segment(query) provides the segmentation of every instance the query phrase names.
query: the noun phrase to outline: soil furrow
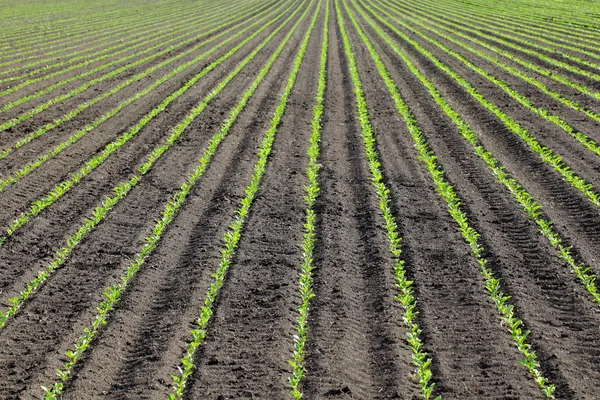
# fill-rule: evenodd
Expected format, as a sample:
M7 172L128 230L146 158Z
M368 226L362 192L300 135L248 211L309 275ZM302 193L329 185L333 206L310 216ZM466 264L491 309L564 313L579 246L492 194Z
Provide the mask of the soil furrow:
M308 49L274 143L273 150L256 202L250 215L233 264L218 299L207 337L197 356L197 369L188 385L189 398L223 396L228 399L267 393L276 398L285 398L288 390L287 373L289 367L287 361L291 355L295 296L295 279L298 273L299 255L297 244L301 235L305 160L304 155L310 131L311 110L309 100L316 91L319 64L308 61L318 56L324 7L308 44ZM290 50L295 55L304 33L299 29L296 40ZM302 25L307 26L311 19L307 19ZM256 301L247 301L251 294Z

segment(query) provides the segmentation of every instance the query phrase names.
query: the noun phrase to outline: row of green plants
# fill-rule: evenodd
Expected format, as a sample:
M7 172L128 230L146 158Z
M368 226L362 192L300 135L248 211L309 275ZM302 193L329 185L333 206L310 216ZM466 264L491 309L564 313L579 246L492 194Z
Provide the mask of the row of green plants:
M129 54L124 57L90 69L76 75L68 77L35 92L4 104L0 109L0 113L5 112L17 106L45 95L67 84L95 74L103 70L148 53L149 55L117 68L99 77L90 80L65 94L60 95L0 125L0 130L4 130L12 127L19 123L36 115L53 105L70 98L84 91L97 84L119 75L124 72L158 58L163 55L176 51L190 44L195 44L192 48L178 54L181 58L199 47L197 41L202 38L210 35L228 25L230 21L223 23L217 14L214 18L215 22L212 26L203 28L192 37L188 37L190 33L184 33L165 42L148 47L136 53ZM21 88L27 83L25 82L0 92L1 96ZM239 19L246 19L246 12L241 12ZM159 51L155 51L172 42L176 42ZM184 37L188 39L177 42ZM42 78L31 79L32 82Z
M504 112L496 105L487 99L482 95L468 82L418 43L411 39L403 32L399 30L388 21L381 21L392 30L397 35L412 46L422 55L432 62L437 68L445 73L461 86L466 92L482 106L489 111L501 121L507 128L511 132L521 139L527 146L532 151L544 162L560 175L562 179L576 189L593 204L600 207L600 197L594 189L593 185L589 183L572 171L570 167L563 162L562 158L547 147L541 145L533 135L525 128ZM392 16L378 5L373 6L387 17L393 20Z
M593 51L587 51L597 49L597 39L588 41L583 38L577 38L583 42L577 42L567 37L564 33L553 33L547 29L545 29L535 26L529 26L506 19L499 19L487 13L473 11L461 10L460 14L454 13L455 9L445 3L437 2L435 10L442 11L445 17L451 17L457 21L464 21L461 23L483 30L495 32L507 32L520 35L514 37L514 40L522 40L522 36L559 48L575 51L595 59L600 59L600 54ZM420 8L423 12L430 12L431 8L424 6ZM416 3L412 7L419 7Z
M305 188L306 193L304 197L306 206L303 238L300 247L302 254L299 277L299 292L300 304L297 309L296 330L292 358L288 362L292 368L291 374L289 378L291 393L294 399L301 399L303 395L300 386L306 374L305 357L305 348L308 338L308 321L310 302L315 295L313 289L314 252L317 240L316 233L317 216L314 209L320 189L319 184L319 172L320 168L319 159L326 86L327 70L329 23L329 0L326 4L323 33L320 56L318 85L313 107L312 129L309 140L309 145L307 150L308 164L306 171L307 181Z
M523 358L521 362L538 385L547 398L554 398L555 386L549 382L542 372L536 355L527 339L529 332L523 329L523 321L518 318L513 305L509 303L510 297L503 294L500 280L494 276L494 272L487 264L487 260L484 255L484 249L480 242L480 235L474 227L466 213L461 209L461 199L447 179L441 166L438 162L409 107L401 96L395 83L389 75L385 66L367 37L358 25L350 10L348 11L362 39L375 63L376 67L388 90L400 115L404 121L413 140L418 153L418 157L423 163L430 175L436 188L436 193L445 201L449 213L456 223L459 231L469 246L472 254L479 266L482 275L485 281L485 287L496 307L503 325L507 328L512 337L513 341ZM410 60L376 24L353 2L356 8L363 18L394 51L410 69L410 70L429 91L431 95L445 113L458 117L458 115L435 89L434 85L420 72ZM382 22L386 21L374 13L372 9L361 0L359 0L365 9L375 16ZM467 125L463 120L461 126Z
M126 12L122 10L109 12L90 21L84 15L69 24L62 27L57 27L54 32L46 29L30 34L16 32L12 35L0 38L4 43L0 51L8 57L42 51L47 47L75 43L80 46L85 44L90 32L96 32L99 36L124 25L131 25L140 20L139 14L133 10ZM166 4L155 8L157 10L147 10L149 19L160 16L172 15L173 17L182 16L185 11L190 9L182 5Z
M84 53L73 57L63 52L59 53L61 57L58 61L55 57L38 60L6 70L0 71L0 76L6 75L16 72L24 72L19 75L14 75L4 78L0 78L0 84L18 80L23 81L13 87L17 87L23 83L28 82L25 86L45 80L68 72L78 68L82 68L90 64L119 54L125 51L130 51L139 45L146 46L156 40L163 40L178 33L183 31L182 27L191 24L205 24L208 17L213 17L218 14L220 10L206 10L202 17L195 16L184 19L179 19L175 22L160 20L162 23L153 22L147 26L140 27L144 33L140 33L128 35L123 34L111 41L105 40L93 47L91 43L81 52ZM36 78L31 78L41 73L63 67L67 67ZM43 65L35 70L31 68L43 64Z
M597 100L600 100L600 93L594 89L578 83L567 77L553 70L539 66L524 59L516 56L513 53L491 45L485 41L453 30L454 34L486 49L496 53L503 57L537 73L564 85ZM452 26L447 24L438 24L438 26L445 25L444 29L448 30L452 29Z
M84 30L73 32L70 24L61 28L55 34L47 33L43 30L36 34L37 38L26 36L28 35L19 36L19 40L11 39L5 49L0 49L1 54L6 54L0 66L11 65L17 60L24 61L57 54L61 54L92 44L100 44L108 39L114 38L113 33L119 32L124 33L135 31L140 32L147 27L151 26L146 23L159 22L161 17L165 21L169 20L174 21L192 14L198 14L191 11L190 5L169 3L165 3L146 10L144 16L149 18L140 19L138 11L116 12L117 16L104 21L105 14L97 16L94 21L83 22L86 18L79 18L84 26ZM209 3L204 1L193 8L201 9ZM110 16L112 12L107 12L105 16ZM73 23L72 27L76 27L79 23Z
M127 196L131 189L139 184L143 176L147 174L159 158L173 146L187 127L228 84L246 66L251 62L254 58L287 23L290 17L265 39L224 79L189 113L183 121L173 128L171 134L162 145L157 146L149 155L146 161L138 169L138 173L133 175L129 180L116 186L112 191L114 194L106 196L100 205L95 208L90 217L85 219L83 225L79 227L75 233L67 238L65 246L57 251L52 262L32 280L28 283L18 295L7 300L9 306L6 311L0 313L0 329L4 327L9 319L16 315L28 299L42 287L50 276L58 269L62 267L67 258L81 241L106 218L111 209ZM282 13L278 16L268 21L255 33L247 38L249 42L284 14Z
M320 7L318 6L313 15L312 20L297 54L285 87L270 123L258 150L258 158L253 168L253 172L250 183L245 189L245 196L240 202L240 207L236 210L234 219L229 226L223 237L224 246L221 250L221 257L217 270L211 275L214 279L208 289L198 318L195 322L195 327L191 331L191 339L187 344L185 353L180 362L179 374L173 376L172 393L168 395L169 400L181 399L184 394L185 388L195 366L195 353L206 337L208 324L212 316L214 303L222 287L228 271L233 261L237 247L242 235L244 226L254 200L260 188L260 184L266 170L269 157L275 137L286 108L288 100L296 81L297 75L303 60L310 37L315 26Z
M548 241L556 251L559 257L566 262L592 297L593 302L600 304L600 297L595 282L597 278L589 267L576 261L570 246L564 245L561 235L555 230L553 222L544 215L543 209L527 191L513 178L506 172L497 159L481 145L476 135L469 125L449 106L432 84L425 77L422 82L428 89L432 97L458 128L460 133L473 147L475 153L483 160L499 182L503 184L537 227L539 231Z
M600 67L598 64L568 53L561 52L553 47L549 47L539 43L508 33L503 33L488 25L484 27L475 23L471 18L466 18L453 12L440 13L434 10L424 10L420 9L420 16L427 15L435 16L438 21L443 21L443 23L452 25L457 29L473 32L478 32L478 36L492 39L493 40L507 40L520 46L523 45L528 50L533 49L543 55L548 54L552 54L555 60L558 55L558 59L565 58L571 61L596 70ZM492 38L487 32L494 33ZM600 55L592 53L596 57L600 58ZM487 33L480 32L483 28ZM414 11L415 7L410 8Z
M560 128L580 143L588 150L599 156L600 156L600 146L593 140L583 133L578 131L567 122L547 109L535 106L529 98L519 93L502 80L480 67L479 67L458 53L448 48L434 38L426 35L420 31L398 19L395 21L410 31L459 60L472 70L500 88L507 94L521 105L536 115L552 123ZM454 39L435 29L426 26L417 21L412 20L413 23L435 33L441 37L470 51L489 61L508 72L533 85L545 94L567 106L583 113L595 121L600 122L600 115L590 110L585 109L575 102L565 98L542 83L520 71L508 65L502 63L496 59L482 52L472 48L459 41ZM402 16L408 15L408 12L404 12Z
M98 31L93 38L87 38L84 45L72 40L66 40L67 45L61 45L60 41L51 40L40 48L33 46L24 54L29 54L31 50L36 49L32 56L23 57L15 56L13 60L0 63L0 67L6 67L14 64L18 65L0 71L0 76L31 69L37 66L48 69L58 67L85 58L87 54L99 54L103 49L121 41L126 43L131 40L148 35L147 28L153 31L157 28L164 26L163 21L171 23L189 15L185 10L172 13L171 20L165 21L164 13L150 16L141 23L139 16L118 27L112 27L102 31ZM61 60L57 60L56 55L60 55ZM131 30L132 25L136 27L135 31ZM203 0L204 5L209 0ZM144 31L137 31L138 27ZM4 60L12 57L6 56ZM29 60L35 60L24 64Z
M24 113L0 124L0 131L7 130L32 117L44 111L50 107L72 97L101 82L114 77L129 69L142 64L154 56L149 57L135 62L119 68L111 72L100 77L87 82L78 88L74 89L67 93L56 97L47 101ZM245 23L246 16L243 14L233 20L225 22L203 33L195 38L198 40L209 35L209 38L180 53L157 65L162 66L191 54L204 46L225 36ZM87 108L87 103L83 103L71 111L52 123L47 124L51 129L72 118ZM32 95L19 99L24 101L38 96L39 92ZM210 36L233 23L237 24L213 36ZM157 68L149 67L145 72L150 73ZM89 102L93 102L102 96L102 94ZM116 87L119 87L125 83L123 82ZM132 80L128 80L124 82L130 82Z
M72 173L69 177L58 184L48 193L41 198L31 203L27 211L22 212L19 217L14 220L6 230L3 236L0 237L0 246L20 228L67 193L70 189L106 161L109 157L140 132L146 125L163 111L176 99L187 91L198 81L235 53L257 34L257 33L248 37L226 53L208 65L192 78L187 81L183 86L173 92L128 130L113 141L106 145L102 151L89 159L79 171ZM230 41L234 40L235 35L225 40L206 52L205 55L212 53L218 47L225 45Z
M521 22L525 25L534 26L541 26L547 29L560 30L565 32L569 35L575 35L593 38L598 38L598 29L589 24L578 22L577 18L580 13L573 13L573 9L571 5L569 15L558 15L552 12L546 12L550 3L546 2L526 9L521 9L521 4L513 2L508 7L505 3L482 2L478 3L471 3L470 8L476 7L489 14L493 14L516 21ZM577 6L580 12L583 2L579 2Z
M75 345L74 349L66 354L69 360L62 369L58 370L59 380L49 389L44 387L46 400L55 399L59 396L72 373L72 369L87 349L95 336L106 323L110 312L121 298L129 283L146 261L157 245L168 226L173 220L185 202L190 192L204 173L217 150L220 143L224 140L237 118L260 83L264 78L300 23L309 11L310 5L289 32L268 62L231 112L218 133L211 139L194 169L180 188L167 203L160 218L145 241L144 246L127 268L119 282L112 285L104 292L105 299L97 307L98 313L92 324L92 328L84 328L84 334ZM243 200L242 204L247 206L245 213L241 209L235 214L245 217L253 200ZM281 28L291 20L304 5L303 3L280 27ZM261 146L259 153L259 159L263 159L267 147ZM263 174L266 167L266 157L262 164ZM226 234L225 238L235 239L234 236ZM238 231L237 241L240 235ZM255 173L254 178L257 170L255 165Z
M401 236L399 235L396 219L390 207L390 192L386 185L377 150L376 143L361 80L358 71L354 54L345 27L344 19L337 0L335 1L337 20L344 47L344 52L353 86L357 114L361 130L361 134L369 169L371 174L371 182L378 199L389 248L394 264L395 286L399 289L399 293L395 298L402 306L404 310L403 322L406 327L406 340L412 351L412 362L416 367L415 373L417 377L422 397L427 400L433 398L435 385L432 381L432 374L431 367L432 359L424 349L423 341L421 337L422 331L417 322L418 314L413 282L407 278L402 255ZM356 28L360 29L351 14L349 15ZM363 32L359 30L359 34Z
M595 282L597 278L588 266L578 263L572 253L570 246L565 246L560 234L554 228L554 223L544 215L543 209L527 191L510 175L493 155L482 146L473 130L448 104L430 82L425 79L423 83L429 90L432 97L457 127L461 135L473 148L475 154L480 157L499 182L503 184L511 194L513 198L526 213L531 220L537 227L539 231L548 241L556 251L558 256L566 262L592 297L593 302L600 304L600 297Z
M563 69L572 73L580 75L595 81L600 81L600 75L590 71L582 69L571 64L548 56L538 51L532 50L528 48L497 37L483 35L479 32L477 30L465 27L460 28L477 36L483 37L487 40L498 43L506 47L529 55L547 63ZM598 65L574 56L563 54L563 57L568 58L572 60L576 59L580 63L595 69L597 69Z
M204 53L189 61L173 69L146 88L120 103L114 108L101 115L81 129L74 133L65 140L27 164L10 172L6 178L0 180L0 191L4 190L8 185L14 184L75 143L109 119L117 114L125 107L140 99L171 78L202 61L208 54ZM79 106L74 110L60 118L30 133L17 141L15 145L0 152L0 160L6 157L13 152L79 114L86 109L104 99L116 93L121 89L180 58L178 55L158 64L128 79L112 89L89 101ZM237 32L235 36L219 44L213 51L226 44L237 36L238 38L257 25L261 24L269 16L265 16ZM272 14L278 10L268 8L254 17L259 17L268 12ZM232 27L228 32L247 22L243 21L238 25Z
M70 37L63 27L63 32L57 35L47 34L42 31L30 36L26 35L15 35L14 37L6 39L4 46L0 47L0 51L4 56L0 65L2 67L52 54L60 54L61 50L69 51L75 48L85 45L85 41L81 42L77 40L86 37L86 32L80 31L81 37ZM116 30L119 25L123 27L120 22L114 21L104 29L98 31L98 39L93 42L99 42L112 31ZM136 19L133 18L123 21L131 25ZM63 47L59 50L57 47ZM161 10L163 14L165 10ZM87 39L90 39L88 35Z

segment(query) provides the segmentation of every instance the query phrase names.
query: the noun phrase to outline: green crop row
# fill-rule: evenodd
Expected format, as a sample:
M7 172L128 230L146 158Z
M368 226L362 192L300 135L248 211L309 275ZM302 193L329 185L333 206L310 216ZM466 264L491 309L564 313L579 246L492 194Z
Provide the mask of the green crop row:
M55 257L52 262L31 281L26 286L24 290L20 292L18 296L8 299L9 307L5 312L0 312L0 329L4 327L9 319L15 315L32 294L38 291L54 271L60 268L77 245L107 216L109 211L128 194L130 190L140 182L143 175L147 174L155 163L167 150L173 146L187 127L227 85L241 71L287 22L283 22L279 27L264 40L224 79L189 113L183 121L174 128L164 144L158 146L150 153L146 161L138 169L139 174L136 174L124 183L113 188L114 196L107 196L100 206L96 207L92 214L91 218L86 219L83 225L73 235L68 238L65 246L56 252ZM271 20L265 23L255 32L246 38L244 45L254 38L289 10L288 8ZM236 49L232 49L229 54L222 57L230 56L235 53Z
M510 193L515 201L521 206L533 223L538 227L539 231L548 241L556 251L558 256L568 264L582 284L591 295L593 302L600 304L600 295L595 284L596 277L591 271L590 267L577 263L569 247L564 245L559 233L553 227L553 222L543 216L543 209L527 191L513 178L506 172L497 159L481 145L476 135L469 125L459 115L442 97L431 82L421 75L419 78L423 84L429 91L432 97L444 112L458 128L460 133L474 149L475 154L480 157L499 182L503 184ZM414 69L412 62L408 67Z
M473 21L453 13L448 15L439 13L434 10L427 10L426 15L431 18L436 17L437 22L452 26L456 29L462 30L477 34L478 36L505 44L504 39L508 40L515 46L523 45L528 46L523 48L520 47L515 49L521 50L526 49L526 53L530 51L538 51L542 56L548 52L560 58L565 58L571 61L597 70L600 66L597 64L571 54L561 52L554 48L545 46L529 40L510 34L500 32L487 25L483 29L488 32L492 32L495 36L491 36L481 31L482 27L475 25ZM600 55L592 53L595 56L600 58ZM461 24L457 21L466 21ZM411 10L415 10L412 6ZM423 15L423 10L420 14ZM517 42L518 44L512 43Z
M435 10L442 11L444 17L451 17L455 23L460 20L464 24L484 30L495 32L500 32L505 31L528 37L552 46L582 53L592 58L600 59L600 54L584 49L598 50L597 41L589 41L587 43L577 43L565 37L565 34L553 34L547 30L513 22L512 20L504 19L499 21L489 14L475 12L471 11L461 10L460 14L455 13L455 8L438 3L437 2ZM413 3L412 10L419 9L429 15L433 13L432 9L426 6L421 7ZM518 36L514 36L514 40L523 40ZM406 6L406 3L396 1L396 4L401 4ZM550 40L550 38L556 39L557 41Z
M0 76L7 74L37 65L55 61L58 54L62 58L88 53L91 49L106 46L108 40L114 39L119 42L120 38L127 40L127 36L122 36L133 30L139 32L138 28L144 30L142 35L148 34L146 29L151 29L158 21L165 20L164 11L156 13L158 18L151 18L142 25L135 25L139 20L139 16L119 23L115 26L108 27L95 33L93 38L88 37L82 38L82 43L76 40L68 37L60 40L50 40L39 44L39 46L28 46L26 51L5 53L0 64L0 68L7 67L16 64L20 64L0 72ZM189 15L189 10L185 11L183 15ZM21 64L30 60L34 60L27 64ZM172 18L177 18L178 14L174 14Z
M400 243L402 239L398 233L396 220L389 205L390 201L389 190L385 183L376 147L376 141L371 123L367 105L351 45L344 26L344 20L337 0L335 0L337 19L344 46L344 51L352 81L358 117L361 129L361 133L373 185L376 193L383 218L390 251L394 261L394 273L396 285L400 292L395 298L399 301L404 310L403 321L407 329L407 341L412 351L412 362L417 367L415 372L419 383L422 396L427 400L432 397L435 384L431 382L432 377L431 364L432 360L423 349L422 332L416 321L418 315L416 298L414 296L413 282L407 279ZM351 19L357 29L362 33L352 15L349 13Z
M469 3L470 8L478 8L490 15L494 15L501 16L507 19L517 21L530 26L540 26L546 29L558 29L563 32L569 34L575 34L579 36L584 36L597 39L599 34L598 28L588 24L576 22L576 19L579 13L573 13L572 6L570 12L566 17L562 16L554 15L545 12L548 8L548 2L524 9L519 6L523 5L512 2L509 6L506 2L499 3L487 2ZM578 3L579 12L583 3Z
M116 107L105 113L70 136L67 140L60 143L43 155L10 173L5 179L0 179L0 192L9 185L17 182L66 149L78 141L90 132L115 115L125 107L146 95L160 85L176 75L195 65L204 58L206 54L201 55L175 68L145 89L118 104ZM8 156L8 155L63 123L73 118L89 107L120 91L121 89L180 58L181 54L158 64L128 79L112 89L89 101L79 106L74 110L60 118L40 128L21 139L13 146L0 152L0 160ZM261 19L237 32L238 37L261 22ZM246 22L244 21L224 32L230 32ZM254 17L258 17L271 9L266 9ZM203 45L214 39L199 44Z
M0 35L0 43L5 45L0 47L0 51L12 48L19 47L21 44L26 45L28 41L34 44L36 39L45 36L49 39L53 39L56 36L67 36L73 33L84 33L86 28L90 29L94 29L107 23L116 23L121 19L128 19L137 15L136 10L132 9L105 10L104 13L93 13L89 10L82 10L82 15L61 20L53 20L44 26L32 24L31 20L22 24L8 24ZM157 8L164 13L169 8L164 6ZM69 10L71 14L75 10Z
M195 322L196 326L191 332L192 340L188 342L185 354L181 360L179 370L181 374L173 376L173 392L167 396L169 400L182 399L186 385L195 365L194 356L196 351L206 336L206 329L213 313L212 308L222 286L236 251L246 219L249 213L254 200L260 188L260 184L267 167L268 160L277 131L286 108L289 97L295 84L298 72L302 63L311 34L314 28L319 11L319 6L314 14L296 57L285 88L270 123L270 128L266 131L258 151L258 159L254 166L250 183L245 190L245 197L240 201L240 206L235 212L235 216L223 238L224 246L221 250L221 258L217 270L211 275L214 279L207 292L199 317ZM311 0L311 5L315 1Z
M36 58L42 55L50 55L45 50L49 48L62 47L51 54L61 53L78 46L84 46L90 42L97 42L97 38L101 40L114 32L118 31L122 33L133 30L138 31L146 26L148 22L154 22L159 21L161 17L165 20L177 19L189 14L190 8L184 5L176 6L171 5L165 8L158 8L147 12L148 19L140 20L138 12L128 13L117 12L119 18L109 18L107 23L102 21L98 18L93 22L88 21L83 23L85 28L79 34L71 35L67 34L72 26L61 30L55 35L51 35L44 31L37 34L37 38L18 35L19 40L10 39L10 45L0 49L3 55L3 59L19 57L29 54L33 54L32 58ZM88 35L93 32L93 39ZM4 62L0 66L5 66Z
M428 89L432 97L458 128L460 133L472 146L476 155L482 159L498 181L503 184L539 229L539 231L557 251L557 255L569 265L582 284L591 295L594 302L600 304L600 295L595 284L596 278L589 267L577 263L572 254L570 248L563 245L559 234L553 228L553 222L543 217L543 209L523 187L505 171L498 160L480 144L475 133L467 123L449 105L430 82L424 79L423 83Z
M394 26L388 20L382 22L387 26L397 35L410 44L421 54L431 61L434 65L453 79L470 95L481 105L494 115L507 127L509 131L516 135L528 146L530 150L537 154L542 161L547 164L555 171L568 183L582 194L593 204L600 207L600 197L595 191L593 185L587 182L572 171L569 166L565 164L560 156L555 154L552 150L539 144L536 138L526 129L509 116L503 112L494 104L483 96L469 83L463 78L439 60L431 53ZM394 19L388 12L375 5L377 9L389 18Z
M453 33L458 36L474 43L498 54L524 67L555 81L578 91L588 96L597 100L600 100L600 92L591 89L583 85L577 83L561 74L560 74L555 71L544 68L520 58L509 52L491 45L486 42L453 30ZM449 26L447 29L452 29Z
M298 308L298 313L296 327L296 334L294 338L294 347L292 359L288 361L292 368L291 376L289 378L292 396L296 399L300 399L303 395L299 386L306 374L305 361L305 346L308 339L308 319L310 300L314 297L312 272L314 268L313 261L314 250L316 243L316 217L314 206L320 190L318 181L320 165L318 161L320 150L320 144L326 85L328 48L329 1L326 5L323 34L323 38L321 46L319 74L317 92L314 100L312 126L309 146L307 150L308 164L306 171L308 183L305 188L306 216L304 226L305 230L300 247L302 251L302 261L300 266L299 283L299 290L300 304Z
M112 57L125 51L129 51L136 47L135 45L141 42L146 46L153 40L161 40L167 37L183 31L182 27L186 26L189 32L189 24L205 24L208 19L217 16L223 17L223 6L219 5L215 10L207 10L201 17L195 16L175 21L166 21L160 24L153 21L151 25L139 28L146 30L140 33L125 37L121 32L112 42L104 40L97 46L91 46L91 42L82 52L85 53L72 58L63 51L60 55L61 59L54 63L48 61L55 61L56 57L41 60L9 69L0 72L0 76L16 72L27 71L19 75L15 75L0 79L0 84L17 80L29 79L28 84L39 82L53 77L107 58ZM36 78L36 81L30 78L43 72L64 66L68 67ZM43 64L40 68L31 70L31 67ZM78 61L82 62L73 64Z
M472 254L479 264L481 272L485 280L485 286L495 304L503 326L507 327L517 348L524 357L522 363L547 397L554 398L555 386L548 381L540 370L536 355L531 349L531 345L526 340L529 332L522 329L523 323L515 314L514 306L508 303L510 297L504 295L501 289L500 280L495 277L492 269L487 266L487 261L483 254L483 248L479 240L480 234L472 226L468 217L460 206L461 200L450 183L446 179L443 171L408 106L402 98L394 82L390 77L385 66L370 43L368 38L361 32L358 23L354 22L376 65L377 69L387 88L393 100L399 114L403 119L415 143L419 159L423 162L435 185L437 194L446 202L449 213L455 221L461 234L470 247ZM394 51L428 90L444 112L457 116L456 112L452 110L432 84L415 66L408 58L392 41L360 8L355 7L365 20ZM382 22L386 21L374 13L372 9L361 0L359 0L366 10ZM353 19L351 11L348 11Z
M121 73L158 58L162 55L169 53L196 41L217 31L230 23L230 20L223 24L217 15L215 25L210 26L210 30L203 29L193 37L177 42L182 38L189 36L189 33L184 33L176 37L149 47L145 47L142 51L127 55L122 58L114 60L52 84L40 90L5 104L0 110L1 113L51 92L56 89L69 83L94 74L103 70L147 53L150 55L115 69L106 74L91 80L65 94L56 97L31 110L0 125L0 131L13 127L17 124L38 114L49 107L78 94L97 84L119 75ZM15 90L22 88L27 82L23 83L0 92L0 96L8 94ZM178 54L181 57L190 53L192 48ZM176 42L160 51L156 50L172 42ZM238 19L244 19L248 16L244 11ZM33 81L45 79L41 77L30 80ZM144 42L133 47L145 46ZM200 46L195 44L192 49L196 49Z
M103 292L106 299L101 302L97 308L98 313L92 324L91 329L86 327L83 335L75 345L74 350L67 352L68 361L62 369L58 370L59 381L55 382L51 389L44 388L46 395L45 400L55 399L62 391L65 383L71 376L72 370L102 326L107 323L109 313L120 299L128 284L145 262L147 258L157 246L160 239L168 226L173 220L188 196L191 190L206 170L218 148L221 141L225 138L240 112L244 109L247 102L257 88L260 81L255 80L243 97L242 101L234 108L221 129L211 140L202 155L199 162L178 191L167 203L161 217L153 228L151 233L145 240L145 244L128 267L118 283L112 285ZM263 46L292 19L302 7L302 4L291 14L268 39L263 40ZM198 106L174 130L183 130L195 119L191 115L199 110ZM278 49L281 51L307 12L308 8L286 37ZM258 76L262 79L277 57L271 57L273 62L261 71L266 71Z
M457 59L472 70L500 88L513 99L536 115L554 124L563 130L575 139L588 150L599 156L600 156L600 146L586 135L578 131L557 115L553 114L547 109L534 106L528 98L510 87L504 82L490 73L479 67L458 53L448 48L436 40L424 34L420 31L397 19L396 22L404 27ZM469 47L463 43L450 37L432 28L427 27L416 21L413 21L415 24L433 32L447 40L460 46L482 57L515 76L533 85L547 95L567 106L584 114L597 122L600 122L600 115L590 110L585 109L575 102L565 98L560 94L549 89L542 83L520 71L510 66L503 64L496 59L484 53ZM404 13L405 18L407 13Z
M206 75L243 46L247 42L248 38L207 66L199 73L188 81L181 87L172 93L158 105L141 119L138 123L109 144L105 146L101 152L85 162L85 164L78 172L74 173L57 185L47 194L40 199L32 202L27 211L21 213L19 217L12 222L0 239L0 246L4 243L7 238L41 212L67 193L72 187L97 168L110 156L130 140L138 133L152 120L163 111L165 110L167 106L193 86L199 79ZM204 58L216 51L219 48L234 40L239 34L233 35L219 43L203 54Z

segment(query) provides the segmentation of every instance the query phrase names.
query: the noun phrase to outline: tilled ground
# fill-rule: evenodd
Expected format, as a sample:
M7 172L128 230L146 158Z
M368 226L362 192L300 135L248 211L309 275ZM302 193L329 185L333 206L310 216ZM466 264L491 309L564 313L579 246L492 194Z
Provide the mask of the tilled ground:
M139 73L207 40L216 38L182 58L151 73L0 159L0 180L16 176L16 181L1 187L0 303L4 314L13 298L50 263L116 186L139 174L139 182L73 249L69 256L0 327L0 399L39 399L58 379L55 371L65 367L67 355L95 317L105 289L118 282L125 269L142 249L166 205L192 172L209 143L289 33L289 39L254 92L162 236L64 382L62 399L156 399L168 397L207 293L222 256L224 238L247 191L264 133L268 130L314 14L318 14L259 186L223 284L219 291L183 397L192 399L291 398L289 385L299 303L298 277L303 256L300 246L305 228L308 151L326 22L328 29L326 89L320 141L314 281L308 316L308 341L304 352L306 375L299 386L305 398L423 398L407 332L388 239L365 150L343 35L347 34L356 60L392 212L396 220L407 278L412 282L423 349L430 357L434 396L452 399L537 399L545 396L521 362L522 356L490 297L478 264L439 193L348 11L363 29L407 104L485 250L484 256L526 330L542 375L555 385L557 399L595 399L600 372L599 311L590 294L506 188L494 176L414 74L361 13L389 5L386 1L274 1L250 2L245 18L65 99L0 133L0 150L12 148L21 139ZM501 121L408 41L383 24L378 26L413 63L476 134L479 141L538 203L576 260L596 275L600 256L600 209L536 154ZM469 82L484 97L528 131L595 189L600 183L600 159L557 126L522 107L498 87L419 36L407 31L407 35ZM40 212L30 216L27 211L57 185L68 180L91 159L202 70L273 19L278 18L154 116L132 138ZM598 123L565 106L483 58L471 54L441 37L435 38L594 140L599 140ZM139 99L26 174L16 172L172 70L232 37L225 45ZM207 95L260 44L262 49L230 80L143 176L137 169ZM1 125L111 70L107 70L74 81L0 113ZM95 67L130 54L126 53L32 84L0 98L0 107ZM600 113L598 101L533 71L531 76L590 111ZM593 90L600 88L599 82L506 47L511 53ZM51 15L64 39L77 34L77 23ZM182 4L174 0L172 11L164 3L165 20L182 18ZM192 8L201 21L203 6L209 19L218 7L209 0ZM11 62L9 48L0 60L0 74L24 63ZM151 27L164 30L165 23L141 3ZM22 214L29 220L13 232L7 228ZM84 49L75 38L64 56ZM67 43L39 50L39 59ZM234 19L236 2L221 5ZM292 17L263 47L261 43L288 18ZM0 37L10 44L20 31ZM3 91L29 78L0 85ZM126 35L139 35L135 23ZM493 43L493 29L482 38ZM428 8L434 0L415 3ZM6 14L5 21L20 21Z

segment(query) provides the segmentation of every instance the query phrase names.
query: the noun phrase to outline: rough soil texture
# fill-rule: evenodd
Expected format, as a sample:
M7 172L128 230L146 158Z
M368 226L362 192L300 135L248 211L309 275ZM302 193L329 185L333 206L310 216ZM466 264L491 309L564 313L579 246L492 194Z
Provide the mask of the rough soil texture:
M305 227L308 148L316 92L327 1L329 5L327 76L320 148L313 296L309 307L306 375L299 387L306 399L423 399L409 343L384 224L365 152L353 89L334 0L315 1L258 87L189 195L83 355L64 386L63 399L167 399L221 256L224 237L248 186L260 147L314 13L320 12L276 136L259 191L245 223L233 260L212 309L212 314L183 397L187 399L291 398L289 383L299 301L298 278L303 255L300 247ZM342 7L342 17L356 59L392 211L397 222L407 277L413 283L424 350L430 355L434 394L449 399L541 399L545 397L519 360L523 359L488 294L481 271L417 152L415 144L348 13ZM600 371L599 310L592 298L526 213L480 159L398 55L360 15L358 2L348 1L350 10L379 54L458 197L485 250L484 255L523 324L543 375L556 386L556 399L596 399ZM194 168L207 145L308 5L306 0L294 16L204 110L95 229L87 233L67 259L0 329L0 399L39 399L57 381L56 370L67 362L66 354L94 319L105 289L116 282L144 244L164 208ZM0 311L5 312L13 298L49 263L116 185L129 180L148 156L224 78L294 11L295 6L151 119L140 132L54 202L8 237L7 227L58 184L66 180L185 83L264 24L266 20L128 106L34 170L0 190L0 280ZM566 181L499 120L413 46L381 23L381 27L476 133L481 143L537 202L577 261L600 275L600 209ZM600 158L555 125L524 108L495 85L416 34L404 32L437 57L555 153L595 190L600 186ZM130 85L0 160L0 179L6 179L93 121L174 69L226 39L221 37ZM87 33L67 15L32 16L55 26L46 33L62 33L45 47L40 32L29 31L36 54L9 44L28 32L26 21L0 13L1 20L23 25L1 36L0 79L27 73L31 69L2 73L64 47L64 59L82 54ZM20 139L142 71L221 33L233 24L70 97L0 133L0 150L12 147ZM562 104L483 58L415 25L418 29L473 62L593 140L600 141L597 122ZM106 12L122 11L122 21L134 21L120 40L143 37L144 29L160 29L187 16L185 1L165 0L153 11L142 4L123 5L105 4ZM495 43L493 26L478 38L537 65L552 70L593 91L600 89L599 81L566 71L530 55ZM124 64L75 81L0 114L1 124ZM88 69L130 54L126 53L41 81L0 98L0 107ZM600 112L599 101L530 70L529 75L590 111ZM288 8L291 0L257 1L230 36L259 20L262 11ZM110 37L109 18L90 25L89 31ZM202 7L212 14L220 7L209 0ZM60 70L52 67L33 75L33 79ZM465 23L457 22L452 28L467 34ZM364 0L367 4L385 7L385 1ZM204 25L194 25L190 34L204 32ZM597 58L571 51L591 63ZM89 12L103 13L103 7L89 6ZM145 12L149 19L138 21L134 15ZM439 0L433 0L418 2L425 8ZM19 83L0 83L0 91ZM236 8L235 2L225 2L223 9ZM467 41L485 54L494 53ZM388 9L398 19L403 13Z

